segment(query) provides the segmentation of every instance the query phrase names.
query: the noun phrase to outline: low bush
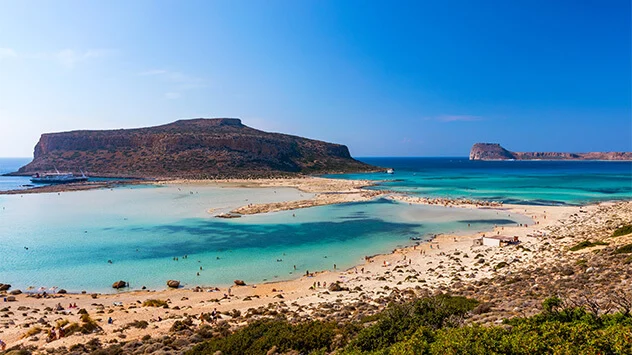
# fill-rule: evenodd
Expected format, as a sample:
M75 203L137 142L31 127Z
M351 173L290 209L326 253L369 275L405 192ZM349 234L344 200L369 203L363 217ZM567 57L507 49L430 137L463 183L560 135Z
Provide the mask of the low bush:
M27 338L38 334L42 332L42 330L40 327L36 326L29 329L26 333L21 336L21 338Z
M612 237L616 237L626 235L632 233L632 224L628 225L626 225L621 227L617 229L613 232Z
M136 320L132 322L127 324L126 327L127 328L132 328L145 329L147 328L149 324L147 321L141 320Z
M608 243L603 242L599 241L593 242L586 240L587 241L583 241L570 248L571 251L576 251L587 248L600 245L608 245Z
M312 321L293 325L284 320L268 320L256 320L247 326L223 338L214 338L193 348L186 354L212 354L220 350L223 354L237 354L252 355L265 354L275 346L279 354L292 350L297 350L306 354L321 350L331 351L335 349L334 343L337 337L344 337L344 327L333 322Z
M628 253L632 253L632 244L628 244L621 247L619 247L613 252L616 254Z
M168 306L167 302L162 300L156 299L149 299L145 301L142 304L143 307L168 307Z

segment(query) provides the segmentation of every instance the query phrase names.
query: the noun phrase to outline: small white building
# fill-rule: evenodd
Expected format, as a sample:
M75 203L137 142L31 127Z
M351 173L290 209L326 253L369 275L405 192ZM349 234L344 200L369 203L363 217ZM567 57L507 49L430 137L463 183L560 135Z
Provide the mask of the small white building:
M516 236L512 237L497 235L492 236L484 236L480 238L474 240L473 245L478 246L482 245L487 246L502 247L511 244L515 244L519 243L519 238Z

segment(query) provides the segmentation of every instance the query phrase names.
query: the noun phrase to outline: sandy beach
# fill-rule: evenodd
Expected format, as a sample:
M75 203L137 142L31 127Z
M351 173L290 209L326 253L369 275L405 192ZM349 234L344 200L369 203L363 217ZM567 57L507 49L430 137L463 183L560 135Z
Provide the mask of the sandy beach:
M236 180L207 182L197 181L167 181L160 184L212 184L235 187L292 187L315 194L314 199L262 205L247 205L232 211L241 214L261 213L336 203L368 200L385 195L403 202L441 205L457 208L482 208L495 210L500 217L520 214L531 217L533 224L497 227L486 235L518 236L521 244L502 247L476 246L473 239L482 237L482 232L466 235L440 235L431 241L360 260L355 268L342 270L310 270L310 274L295 280L218 289L205 287L126 292L111 294L57 294L44 297L24 293L12 295L10 290L1 297L7 301L0 303L0 338L12 347L17 344L34 345L42 349L85 343L96 337L103 343L139 339L147 335L154 337L169 334L174 322L192 317L195 324L201 324L200 313L221 312L221 321L230 326L239 326L252 319L282 314L291 320L351 317L370 314L384 307L395 290L417 292L463 292L473 285L484 283L502 273L518 274L542 265L552 264L563 258L570 260L581 257L567 248L586 239L601 240L621 224L632 221L632 202L601 203L596 205L564 207L508 205L467 200L433 199L409 197L380 191L362 190L372 182L316 178ZM103 331L92 334L76 334L46 343L46 330L60 322L80 322L80 309L85 309ZM148 300L164 300L168 306L160 307L142 306ZM610 241L611 245L630 243L629 235ZM146 329L136 328L133 323L147 321ZM524 308L517 311L508 311L506 316L511 316L528 310Z

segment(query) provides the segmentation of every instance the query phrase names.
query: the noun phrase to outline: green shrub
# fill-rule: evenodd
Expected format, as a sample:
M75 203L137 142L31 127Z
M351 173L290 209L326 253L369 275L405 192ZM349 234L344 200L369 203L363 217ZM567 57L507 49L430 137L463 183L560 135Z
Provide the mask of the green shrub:
M618 248L613 252L616 254L628 253L632 253L632 244L628 244Z
M434 297L420 299L410 303L390 305L379 317L376 323L361 330L355 339L351 341L350 347L363 351L372 351L379 350L404 339L422 327L434 329L445 327L456 326L465 314L477 306L477 301L463 297L454 297L446 295L442 295Z
M621 227L617 229L613 232L612 237L616 237L626 235L632 233L632 224L628 225L626 225Z
M220 350L223 354L242 354L246 355L265 354L272 348L276 346L278 352L282 353L292 350L297 350L303 353L309 353L321 350L333 350L332 345L337 334L344 338L344 328L333 322L312 321L293 325L284 320L258 320L224 338L214 338L191 349L187 354L212 354Z
M576 251L587 248L600 245L608 245L608 243L603 242L599 241L593 242L586 240L587 241L583 241L570 248L571 251Z

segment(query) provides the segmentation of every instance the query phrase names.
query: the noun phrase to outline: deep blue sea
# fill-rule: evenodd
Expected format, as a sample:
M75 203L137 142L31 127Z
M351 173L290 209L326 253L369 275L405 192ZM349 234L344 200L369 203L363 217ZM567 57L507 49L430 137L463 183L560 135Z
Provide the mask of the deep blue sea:
M471 161L466 158L359 158L359 160L377 166L394 169L394 174L378 173L332 175L328 177L348 179L364 179L380 181L374 189L386 189L418 196L466 198L499 201L507 203L556 205L567 204L583 204L600 201L626 199L632 199L632 162L592 161Z
M0 191L3 191L19 189L23 189L28 188L23 185L27 185L31 184L29 177L15 176L8 177L6 176L0 176ZM0 175L17 171L21 167L25 165L32 160L29 158L0 158Z

